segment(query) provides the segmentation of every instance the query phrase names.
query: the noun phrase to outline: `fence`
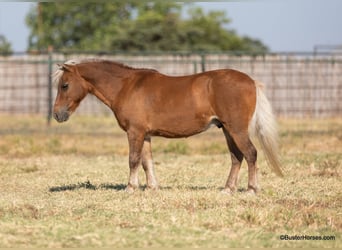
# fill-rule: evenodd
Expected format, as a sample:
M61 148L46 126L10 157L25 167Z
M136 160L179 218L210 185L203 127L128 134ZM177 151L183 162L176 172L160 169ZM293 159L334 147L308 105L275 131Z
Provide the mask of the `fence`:
M215 54L193 54L189 53L173 54L159 54L133 55L123 54L109 55L71 54L67 55L55 53L43 55L14 55L0 58L0 113L31 113L46 114L49 119L51 115L51 106L56 93L56 87L51 85L51 74L56 68L56 63L60 63L72 58L80 58L97 57L122 62L134 67L153 68L165 74L174 75L183 75L197 73L202 71L223 68L231 68L247 73L255 79L264 82L266 86L266 93L272 104L274 111L278 116L289 117L329 117L342 116L342 55L297 53L292 54L286 53L255 56L234 55L229 53ZM97 115L107 114L111 112L107 107L98 101L95 97L89 96L81 104L76 113Z

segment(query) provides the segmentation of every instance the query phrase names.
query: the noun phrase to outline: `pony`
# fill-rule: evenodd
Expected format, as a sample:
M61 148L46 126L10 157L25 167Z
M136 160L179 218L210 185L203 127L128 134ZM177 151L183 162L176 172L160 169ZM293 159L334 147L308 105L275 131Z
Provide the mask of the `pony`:
M129 148L129 176L126 191L132 192L139 186L138 179L138 168L141 164L146 175L146 188L157 189L158 187L153 164L151 146L151 139L154 135L169 138L177 138L188 137L203 132L211 126L215 126L222 129L231 156L231 168L223 192L232 193L236 191L240 167L244 158L247 162L248 168L248 192L257 193L259 189L257 174L257 151L251 140L251 135L257 137L264 152L269 166L278 176L283 176L282 170L279 158L276 122L269 102L264 94L262 84L254 80L246 74L232 69L219 69L186 76L169 76L152 69L135 68L113 61L98 59L86 59L82 60L71 60L59 65L53 77L58 89L53 109L53 116L59 122L66 122L88 93L94 95L112 110L120 127L127 133Z

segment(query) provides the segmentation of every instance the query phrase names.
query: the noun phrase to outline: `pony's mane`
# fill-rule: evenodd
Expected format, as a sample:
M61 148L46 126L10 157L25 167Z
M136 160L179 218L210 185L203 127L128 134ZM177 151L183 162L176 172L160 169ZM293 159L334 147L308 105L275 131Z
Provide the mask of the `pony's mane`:
M93 58L87 59L72 59L65 62L64 64L69 65L76 65L86 63L101 63L118 67L126 69L135 70L146 70L150 71L157 72L157 71L153 69L141 68L137 68L131 67L125 64L109 60ZM62 76L64 71L60 68L59 68L52 74L53 82L55 85L58 84Z

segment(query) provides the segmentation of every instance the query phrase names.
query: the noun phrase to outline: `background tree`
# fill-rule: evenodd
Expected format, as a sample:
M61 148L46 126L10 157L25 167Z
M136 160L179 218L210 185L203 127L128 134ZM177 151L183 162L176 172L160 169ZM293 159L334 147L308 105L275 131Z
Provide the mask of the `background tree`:
M30 29L29 44L29 49L35 49L39 50L44 49L51 45L56 49L71 49L88 50L111 49L112 37L117 37L126 25L124 23L129 20L135 6L135 3L125 3L118 1L114 3L108 2L95 3L86 1L75 3L70 2L56 3L38 3L36 7L32 8L26 18L26 22Z
M7 55L12 53L12 50L11 45L8 41L5 36L0 34L0 54L3 55Z
M183 4L172 2L157 2L153 3L141 1L117 1L115 2L102 2L98 3L88 2L39 3L28 14L26 20L31 31L29 39L29 50L45 50L50 44L57 50L92 50L97 51L101 50L108 51L224 51L231 50L243 52L263 53L269 50L262 42L256 39L238 36L235 31L225 28L231 21L223 11L213 11L206 13L200 8L189 7L188 18L183 18L182 11Z

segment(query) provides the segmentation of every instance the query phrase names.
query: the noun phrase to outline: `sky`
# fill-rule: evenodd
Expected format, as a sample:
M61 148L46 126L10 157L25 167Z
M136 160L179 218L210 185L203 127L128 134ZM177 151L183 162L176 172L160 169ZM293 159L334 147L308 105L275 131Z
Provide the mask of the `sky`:
M307 52L313 51L314 46L319 45L342 45L342 0L251 0L247 1L203 2L193 3L207 11L216 10L225 11L227 15L232 21L226 28L233 29L240 35L247 35L253 38L259 39L265 44L274 52L298 52L302 51ZM10 42L14 51L24 51L27 49L29 30L25 23L25 18L30 8L36 3L24 2L0 2L0 34L4 35Z

